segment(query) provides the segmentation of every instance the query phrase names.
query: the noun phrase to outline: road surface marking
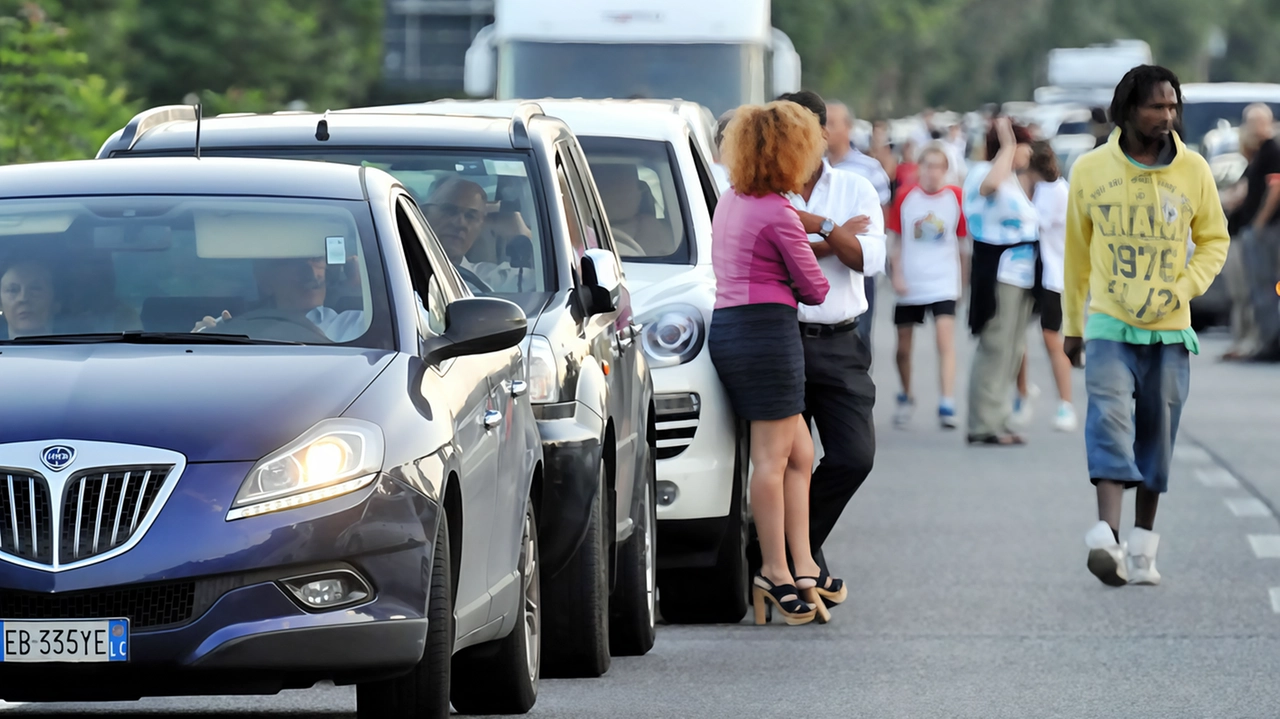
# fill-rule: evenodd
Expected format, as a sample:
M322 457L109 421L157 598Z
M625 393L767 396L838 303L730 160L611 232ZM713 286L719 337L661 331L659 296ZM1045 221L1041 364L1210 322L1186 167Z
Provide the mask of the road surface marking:
M1273 612L1280 613L1280 587L1270 588L1270 596Z
M1212 488L1239 488L1239 482L1230 471L1220 467L1215 467L1211 468L1197 469L1195 473L1197 478L1204 486Z
M1280 535L1273 534L1263 535L1254 535L1250 534L1248 539L1255 554L1258 558L1280 558Z
M1213 462L1212 458L1207 451L1200 447L1192 444L1174 445L1173 457L1180 462L1203 464L1209 464Z
M1272 516L1270 510L1265 503L1258 499L1254 498L1227 498L1224 501L1229 510L1237 517L1268 517Z

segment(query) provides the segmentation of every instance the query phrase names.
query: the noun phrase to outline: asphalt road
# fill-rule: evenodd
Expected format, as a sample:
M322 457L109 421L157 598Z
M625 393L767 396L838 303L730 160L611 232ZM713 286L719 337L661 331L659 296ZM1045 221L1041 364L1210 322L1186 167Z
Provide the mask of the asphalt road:
M1197 359L1170 493L1161 504L1160 587L1105 588L1086 571L1082 536L1095 519L1080 435L1051 432L1051 383L1042 346L1033 344L1033 377L1044 391L1026 448L966 448L959 433L938 430L931 414L936 397L928 344L917 341L920 414L908 432L891 428L892 397L896 389L888 327L878 329L876 377L881 389L878 467L847 512L826 550L834 569L851 583L851 598L829 625L661 627L656 647L647 657L616 659L608 676L597 680L546 680L531 718L800 716L867 717L1270 717L1280 708L1280 527L1272 510L1280 498L1280 442L1274 441L1280 413L1272 399L1280 389L1280 366L1223 366L1212 359L1224 348L1221 340L1207 337L1205 356ZM354 691L325 687L273 697L158 700L130 704L2 707L11 716L101 712L121 716L354 716ZM1077 372L1076 394L1083 418L1083 375ZM961 340L961 387L970 344Z

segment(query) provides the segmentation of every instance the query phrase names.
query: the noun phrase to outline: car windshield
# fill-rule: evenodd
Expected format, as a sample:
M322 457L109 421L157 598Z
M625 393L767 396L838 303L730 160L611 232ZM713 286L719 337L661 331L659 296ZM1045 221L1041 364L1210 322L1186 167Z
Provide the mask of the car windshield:
M232 340L392 348L391 320L380 258L368 206L363 202L182 196L94 197L0 200L0 341L41 342L101 341L114 335L206 343Z
M624 261L672 264L688 264L692 262L683 193L678 183L673 150L668 142L593 136L580 136L579 138L604 205L617 250Z
M499 98L580 97L593 99L614 98L680 98L697 102L707 107L716 115L745 103L762 102L771 94L759 91L767 85L766 54L762 47L743 44L680 44L562 43L516 41L503 44L499 52Z
M553 252L547 248L552 239L544 236L539 200L532 188L526 154L518 153L384 149L335 148L331 151L255 148L251 151L207 149L204 155L227 154L332 162L375 167L388 172L398 179L413 196L450 259L474 294L500 296L518 303L529 314L544 304L554 276Z

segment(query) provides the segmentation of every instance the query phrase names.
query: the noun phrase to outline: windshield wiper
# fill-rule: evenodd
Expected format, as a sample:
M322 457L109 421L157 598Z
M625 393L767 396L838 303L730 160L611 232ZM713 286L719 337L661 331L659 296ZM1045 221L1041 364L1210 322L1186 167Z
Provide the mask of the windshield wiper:
M257 339L241 334L135 331L105 333L54 334L23 336L13 339L0 341L0 344L80 344L109 343L173 345L193 344L218 345L300 345L304 343L282 340Z

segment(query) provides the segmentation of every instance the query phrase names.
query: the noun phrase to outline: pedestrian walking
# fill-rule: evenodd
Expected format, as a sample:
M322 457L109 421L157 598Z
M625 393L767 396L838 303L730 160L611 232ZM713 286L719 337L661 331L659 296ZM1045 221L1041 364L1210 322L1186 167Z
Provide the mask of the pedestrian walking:
M1035 309L1039 315L1042 338L1049 358L1059 400L1054 417L1054 429L1063 432L1075 431L1078 423L1072 396L1072 367L1062 348L1062 294L1064 279L1065 228L1068 199L1068 182L1061 177L1056 153L1047 141L1037 141L1032 143L1032 154L1027 172L1023 176L1024 187L1028 187L1039 218L1039 247L1042 269L1041 279L1043 287L1037 295ZM1028 354L1024 353L1017 381L1017 396L1012 419L1016 427L1026 427L1030 421L1032 403L1038 393L1028 379Z
M811 544L818 562L825 568L822 547L844 509L872 469L875 451L874 413L875 387L870 375L871 349L856 330L870 313L863 278L884 272L886 245L879 195L869 181L860 175L835 169L824 161L791 198L810 237L811 246L832 289L822 304L800 307L799 317L804 349L806 381L805 389L806 411L816 427L824 454L811 482ZM804 91L783 96L811 111L826 126L828 105L816 93Z
M975 164L969 171L963 191L963 208L972 242L969 320L970 331L979 338L969 381L967 440L970 444L1005 446L1025 444L1025 439L1010 430L1011 415L1010 388L1014 385L1026 346L1026 329L1031 317L1038 278L1037 269L1038 212L1017 176L1029 168L1032 141L1026 130L1005 117L996 117L986 139L988 161Z
M784 195L800 191L821 162L825 146L818 119L792 102L775 102L765 106L742 106L726 128L722 153L734 188L721 198L714 213L712 263L717 282L717 296L708 338L710 354L738 417L749 422L752 471L750 482L751 505L762 557L761 569L752 581L756 624L764 624L773 607L792 625L827 617L820 593L842 601L845 591L842 581L828 577L814 560L810 545L810 475L814 458L813 444L802 415L805 407L805 360L797 314L797 301L817 306L827 297L830 286L811 248L800 217ZM796 574L788 565L788 551Z
M834 101L827 104L827 126L829 148L827 158L832 168L854 173L863 177L873 186L879 201L881 219L887 214L892 198L892 188L890 176L881 162L859 151L850 141L854 118L852 113L844 103ZM874 274L864 273L863 280L867 309L857 331L867 348L872 348L872 326L875 312L876 286Z
M1230 239L1211 168L1200 154L1188 151L1178 135L1183 104L1177 75L1160 66L1141 65L1130 70L1117 85L1109 114L1117 126L1107 144L1082 156L1072 170L1066 232L1064 312L1065 352L1074 361L1087 342L1086 384L1089 400L1085 434L1090 479L1096 488L1099 521L1086 535L1089 570L1107 585L1160 583L1155 561L1160 536L1153 531L1160 495L1167 490L1172 452L1190 381L1190 354L1199 352L1198 338L1190 326L1190 301L1203 293L1223 266ZM1119 530L1124 489L1137 487L1135 527L1122 545ZM1195 247L1188 262L1188 235Z
M1244 175L1245 195L1228 215L1228 228L1233 238L1229 250L1225 271L1232 297L1232 323L1233 345L1223 359L1280 360L1280 315L1275 290L1280 257L1280 177L1280 147L1275 140L1273 111L1263 102L1246 107L1242 117L1241 145L1250 160Z
M936 350L938 354L940 398L938 408L938 421L944 429L954 429L957 425L954 398L955 366L954 321L962 284L962 246L960 240L967 232L959 187L945 183L951 169L949 153L940 143L934 142L924 148L919 159L919 184L899 193L886 223L893 239L890 264L897 303L894 314L897 337L896 361L901 383L894 420L896 426L903 427L909 424L915 403L912 387L912 351L915 325L924 325L926 313L934 320Z

